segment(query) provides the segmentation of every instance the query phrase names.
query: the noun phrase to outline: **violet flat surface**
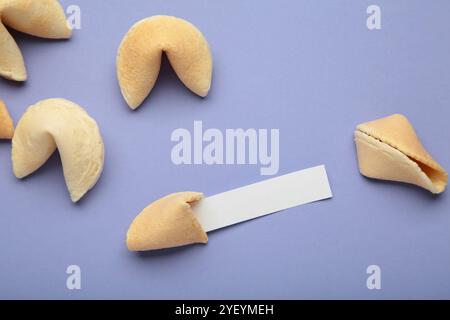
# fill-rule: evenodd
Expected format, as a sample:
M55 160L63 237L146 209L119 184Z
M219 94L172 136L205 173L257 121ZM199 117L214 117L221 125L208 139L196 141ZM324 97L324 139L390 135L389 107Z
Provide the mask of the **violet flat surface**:
M50 41L14 33L26 60L30 80L22 86L0 79L0 97L5 100L16 123L28 106L44 98L63 97L82 105L100 125L106 148L106 160L103 174L97 186L77 205L72 204L65 187L59 157L55 156L40 170L24 181L17 180L12 173L9 142L0 142L0 298L130 298L144 299L187 298L369 298L450 298L450 196L448 192L438 197L414 186L369 180L358 173L352 132L358 123L397 113L408 115L429 152L446 168L450 169L450 76L449 1L376 1L382 11L382 30L369 31L366 26L366 9L373 1L360 0L334 1L229 1L63 0L62 5L78 4L82 11L82 30L76 30L71 41ZM128 253L124 242L127 229L133 218L150 202L172 192L191 190L211 195L262 180L258 166L174 166L170 157L172 131L177 128L192 129L194 120L202 120L205 128L280 128L280 174L322 164L326 164L334 195L334 199L299 207L211 233L209 244L147 253ZM210 43L214 59L214 79L209 97L202 99L188 92L165 62L155 89L139 110L133 112L126 106L117 84L115 62L117 49L125 33L137 20L156 14L175 15L189 20L201 30ZM82 290L66 289L66 267L73 264L80 265L82 272ZM374 263L382 269L382 290L368 290L366 268Z

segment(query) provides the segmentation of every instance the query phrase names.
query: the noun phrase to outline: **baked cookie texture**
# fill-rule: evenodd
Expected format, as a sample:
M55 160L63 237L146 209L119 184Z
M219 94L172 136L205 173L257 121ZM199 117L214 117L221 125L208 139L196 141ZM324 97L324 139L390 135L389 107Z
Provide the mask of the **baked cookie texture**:
M435 194L442 193L446 188L448 181L448 173L431 156L425 149L419 139L413 127L405 116L399 114L395 114L387 117L358 125L355 134L355 139L359 164L359 168L362 175L371 178L409 183L419 186L426 189Z
M63 9L57 0L0 0L0 76L10 80L19 81L25 81L27 78L27 72L22 54L17 44L5 26L27 34L43 38L54 39L66 39L71 37L72 32L66 20L66 17Z
M47 99L39 102L28 108L18 123L12 142L12 163L15 176L20 179L29 175L41 167L54 152L58 148L61 159L66 184L73 202L80 200L97 182L102 172L104 160L104 144L97 123L81 107L70 101L63 99Z
M182 192L169 195L154 202L144 209L134 220L131 224L127 232L126 243L129 250L134 251L140 251L160 249L175 247L196 243L208 243L208 237L200 224L194 214L191 206L203 198L202 193L192 192Z
M170 16L154 16L137 22L126 34L119 48L116 61L118 79L122 94L130 108L135 109L139 107L152 90L157 79L160 69L162 53L166 54L171 65L179 78L187 88L203 98L207 95L210 89L212 76L212 57L208 43L200 31L192 24L182 19Z
M6 106L2 100L0 100L0 139L11 139L13 135L14 131L13 121L12 120L6 107Z

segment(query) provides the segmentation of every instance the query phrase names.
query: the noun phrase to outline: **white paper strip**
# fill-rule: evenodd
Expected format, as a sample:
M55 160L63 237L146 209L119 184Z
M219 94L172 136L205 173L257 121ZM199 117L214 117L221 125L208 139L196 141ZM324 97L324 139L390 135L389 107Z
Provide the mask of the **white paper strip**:
M276 212L282 210L308 203L333 197L329 184L325 167L325 165L319 166L295 172L263 181L205 198L194 207L194 211L203 228L207 232Z

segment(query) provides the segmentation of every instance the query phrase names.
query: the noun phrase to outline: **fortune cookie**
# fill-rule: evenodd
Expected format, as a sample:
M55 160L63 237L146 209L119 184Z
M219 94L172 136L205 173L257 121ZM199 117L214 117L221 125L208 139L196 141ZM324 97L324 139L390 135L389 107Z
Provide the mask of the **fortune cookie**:
M20 179L29 175L41 167L54 152L58 148L61 159L66 184L73 202L80 200L97 182L103 169L104 157L104 146L97 123L79 106L72 102L62 99L47 99L39 102L28 108L18 123L12 141L12 156L13 170L16 177Z
M182 19L170 16L154 16L137 22L126 34L119 48L116 62L118 79L122 94L130 108L135 109L140 106L145 99L150 93L156 82L160 69L162 53L166 54L170 63L177 75L184 85L199 96L204 97L208 94L210 88L212 75L212 57L207 41L199 30L192 24Z
M18 46L5 26L6 26L24 33L43 38L56 39L65 39L70 38L72 32L66 20L64 11L60 4L57 0L0 0L0 76L10 80L23 81L27 80L27 74L25 65L22 54Z
M359 164L359 168L362 175L371 178L409 183L419 186L426 189L435 194L442 193L445 189L448 182L448 174L431 156L425 149L417 136L413 127L405 116L399 114L395 114L387 117L358 125L355 134L355 139Z
M13 122L11 118L5 105L1 99L0 102L0 139L11 139L13 135L14 131Z
M134 220L130 226L127 233L126 243L129 250L135 251L139 251L159 249L175 247L196 243L208 243L208 237L200 224L194 214L191 206L202 199L203 194L194 192L183 192L169 195L154 202L144 209Z

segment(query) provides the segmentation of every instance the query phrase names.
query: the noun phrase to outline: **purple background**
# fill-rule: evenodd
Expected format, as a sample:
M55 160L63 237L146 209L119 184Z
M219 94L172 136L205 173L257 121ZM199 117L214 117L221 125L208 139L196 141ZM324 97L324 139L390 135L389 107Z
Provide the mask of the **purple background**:
M43 168L24 181L17 180L12 173L9 142L0 142L0 298L421 298L450 298L450 196L448 192L438 197L414 186L364 179L358 172L352 133L358 123L395 113L403 113L409 117L429 151L445 168L450 169L449 127L450 107L449 1L375 1L382 8L382 31L369 31L366 27L366 8L374 1L226 1L66 0L63 5L78 4L82 11L82 26L70 41L49 41L14 33L26 59L30 80L22 86L0 79L0 97L5 100L16 123L28 105L45 98L63 97L81 104L99 123L107 147L104 172L97 186L77 205L72 204L65 187L59 158L56 154ZM205 128L280 128L280 174L322 164L326 164L335 198L331 200L299 207L212 233L209 244L140 254L127 251L123 240L130 222L151 201L172 192L194 190L210 195L261 180L258 166L174 166L170 159L170 133L177 128L193 128L193 120L202 120ZM151 97L135 112L129 110L121 96L115 73L115 56L122 37L135 21L156 14L175 15L189 20L201 29L211 45L214 59L213 88L206 99L199 98L185 89L166 63ZM82 268L82 290L66 290L66 266L76 264ZM366 268L373 263L382 268L382 290L366 289Z

